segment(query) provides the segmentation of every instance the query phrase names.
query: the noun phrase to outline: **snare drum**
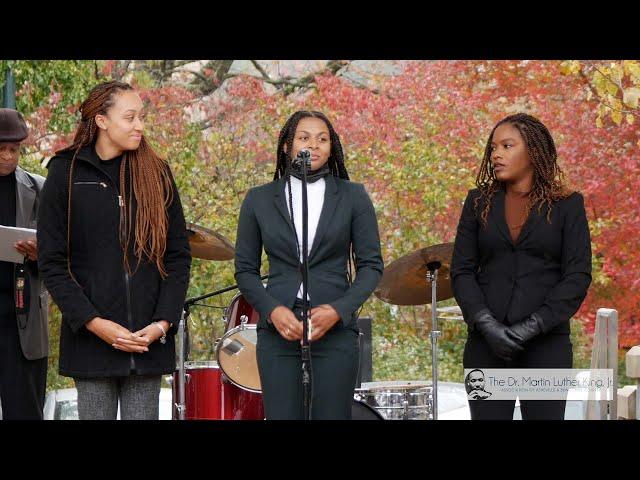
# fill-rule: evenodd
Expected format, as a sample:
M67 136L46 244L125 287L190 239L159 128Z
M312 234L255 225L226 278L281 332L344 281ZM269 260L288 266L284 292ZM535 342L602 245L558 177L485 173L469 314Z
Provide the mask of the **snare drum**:
M431 383L423 381L383 381L381 382L363 382L361 388L356 389L354 397L364 402L378 411L385 420L427 420L431 418L433 401Z
M251 306L241 294L237 294L225 312L226 325L225 333L217 343L215 350L217 362L229 381L241 388L250 392L261 392L261 384L258 369L256 352L257 336L256 326L259 320L259 314Z

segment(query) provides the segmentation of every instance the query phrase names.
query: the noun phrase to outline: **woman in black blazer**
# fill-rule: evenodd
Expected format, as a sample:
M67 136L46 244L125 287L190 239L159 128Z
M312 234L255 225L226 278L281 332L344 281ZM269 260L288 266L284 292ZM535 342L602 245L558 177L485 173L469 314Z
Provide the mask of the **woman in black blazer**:
M591 279L591 256L590 237L582 194L567 190L558 164L554 141L546 127L537 118L521 113L506 117L495 126L486 145L484 157L476 181L477 188L470 191L465 201L457 230L451 268L452 288L468 327L463 363L465 368L572 368L572 349L569 322L585 298ZM522 419L564 419L565 400L521 400ZM493 400L489 401L470 401L471 419L512 419L515 400Z
M312 381L311 419L350 419L359 358L356 312L377 286L383 270L377 221L372 203L362 184L350 182L339 137L326 116L319 112L298 111L289 118L280 132L277 149L277 164L273 182L249 190L240 210L236 244L235 275L240 291L259 313L257 355L266 419L304 419L301 365L302 313L301 263L302 253L301 172L292 167L292 161L303 148L311 152L311 171L308 176L309 232L308 240L309 268L310 341ZM261 255L263 246L269 260L269 281L265 290L260 279ZM353 280L347 267L351 249L355 257L356 276Z

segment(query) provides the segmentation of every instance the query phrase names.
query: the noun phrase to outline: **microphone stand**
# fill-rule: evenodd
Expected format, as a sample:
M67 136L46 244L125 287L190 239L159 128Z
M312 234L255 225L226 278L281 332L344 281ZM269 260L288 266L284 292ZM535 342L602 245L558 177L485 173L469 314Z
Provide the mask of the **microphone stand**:
M182 313L177 332L178 340L177 344L178 350L177 355L178 385L177 389L178 395L178 402L174 402L177 413L178 420L185 420L186 410L186 403L185 399L186 389L186 380L185 363L188 359L189 351L188 344L189 346L187 320L190 314L190 307L198 302L207 298L227 292L232 290L238 288L238 284L200 296L191 298L185 300ZM261 280L268 279L268 274L260 277Z
M302 323L303 330L301 354L302 366L303 408L304 420L311 420L311 358L308 331L308 283L309 275L308 252L308 207L307 184L307 168L311 167L310 151L306 150L301 150L298 155L302 162L302 230L302 276L303 296Z

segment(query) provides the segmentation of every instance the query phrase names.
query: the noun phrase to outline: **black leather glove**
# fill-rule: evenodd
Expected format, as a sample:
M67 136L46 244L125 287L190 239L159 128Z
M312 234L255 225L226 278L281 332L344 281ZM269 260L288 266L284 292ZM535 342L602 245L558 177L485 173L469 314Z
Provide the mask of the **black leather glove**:
M508 328L506 333L510 338L522 346L529 341L541 333L542 333L542 318L534 313L524 320L513 325Z
M503 360L510 361L519 353L523 351L523 347L507 334L509 327L497 321L489 310L485 310L479 311L474 318L474 326L483 336L487 341L494 354Z

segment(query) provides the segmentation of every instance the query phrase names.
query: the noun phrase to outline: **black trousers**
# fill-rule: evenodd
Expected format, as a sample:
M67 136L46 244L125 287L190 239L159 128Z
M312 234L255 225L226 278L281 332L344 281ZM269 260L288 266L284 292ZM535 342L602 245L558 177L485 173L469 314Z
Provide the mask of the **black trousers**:
M3 318L0 324L0 400L2 408L2 419L9 420L42 420L45 395L47 371L47 357L35 360L29 360L24 357L20 343L17 324L15 318L11 319Z
M572 345L568 334L557 334L541 335L533 339L525 345L525 350L512 361L507 362L495 356L483 336L478 332L469 332L465 346L463 360L464 368L567 368L572 368L573 362L573 356ZM566 400L520 400L520 406L523 420L564 420ZM473 400L469 401L472 420L509 420L513 419L515 404L515 400Z
M312 420L351 420L353 395L357 379L359 360L359 333L352 328L344 328L340 322L330 330L321 339L310 343L312 380L311 415ZM288 341L281 337L273 325L266 328L259 328L257 332L258 338L256 349L265 413L267 420L304 420L301 349L300 341ZM301 320L301 311L294 308L294 312Z

